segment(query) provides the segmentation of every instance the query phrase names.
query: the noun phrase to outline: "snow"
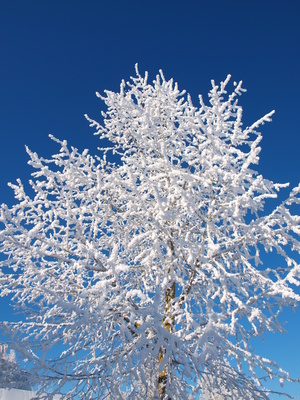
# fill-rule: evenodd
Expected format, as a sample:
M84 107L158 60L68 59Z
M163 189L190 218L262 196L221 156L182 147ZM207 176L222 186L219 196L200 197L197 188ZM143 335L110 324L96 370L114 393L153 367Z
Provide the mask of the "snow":
M29 400L33 398L35 394L35 392L31 391L15 389L0 389L0 400Z
M29 400L33 399L36 393L37 392L24 390L14 389L0 389L0 400ZM59 397L58 396L54 396L54 399L59 399Z

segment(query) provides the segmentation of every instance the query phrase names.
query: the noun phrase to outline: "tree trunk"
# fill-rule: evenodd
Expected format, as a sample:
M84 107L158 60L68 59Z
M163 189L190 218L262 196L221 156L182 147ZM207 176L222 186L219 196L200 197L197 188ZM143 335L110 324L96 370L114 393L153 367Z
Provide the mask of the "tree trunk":
M173 301L175 297L175 281L166 289L165 296L165 305L164 312L165 316L163 320L164 328L169 332L173 332L174 322L174 316L170 315L170 308L172 307ZM166 364L162 372L160 372L158 379L158 393L161 400L165 399L166 393L166 389L168 377L168 367ZM163 361L165 350L162 346L158 355L159 362L161 363ZM168 396L168 400L172 400L169 398Z

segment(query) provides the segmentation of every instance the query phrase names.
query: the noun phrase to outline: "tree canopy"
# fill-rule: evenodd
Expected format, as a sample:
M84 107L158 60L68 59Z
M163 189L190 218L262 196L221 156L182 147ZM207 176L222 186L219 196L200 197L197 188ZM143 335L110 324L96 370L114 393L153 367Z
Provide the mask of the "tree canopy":
M246 128L242 123L242 109L237 99L243 92L242 83L234 83L233 92L227 93L230 76L218 85L213 81L207 105L201 96L199 108L193 105L191 98L161 72L152 84L136 70L136 76L126 83L122 81L119 92L106 91L104 96L97 95L106 103L107 110L103 115L103 124L86 117L103 144L97 157L92 157L86 149L82 152L51 136L61 149L48 160L27 149L34 172L30 184L33 194L28 194L20 180L11 186L15 192L16 204L10 208L3 203L1 207L0 251L6 256L1 262L1 296L13 294L14 305L27 317L18 323L6 324L16 339L22 338L24 345L15 348L30 362L32 374L41 385L41 393L48 389L52 394L68 392L68 396L86 399L175 399L202 398L207 393L238 399L269 399L269 393L263 386L262 377L290 380L289 375L273 362L253 351L252 340L268 331L284 331L277 317L283 307L296 307L300 298L295 289L299 285L300 221L298 211L300 186L293 189L285 200L270 211L265 206L267 199L276 199L278 190L289 185L273 183L257 172L261 139L260 126L271 120L272 112Z

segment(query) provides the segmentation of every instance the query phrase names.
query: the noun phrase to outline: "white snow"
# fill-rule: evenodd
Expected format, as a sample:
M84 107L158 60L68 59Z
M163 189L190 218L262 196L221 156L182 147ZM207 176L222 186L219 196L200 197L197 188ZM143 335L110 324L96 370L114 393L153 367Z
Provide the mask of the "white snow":
M36 392L23 390L16 389L0 389L0 400L29 400L33 398Z
M23 390L15 389L0 389L0 400L30 400L35 397L36 392L32 391ZM58 399L59 399L58 395L53 398Z

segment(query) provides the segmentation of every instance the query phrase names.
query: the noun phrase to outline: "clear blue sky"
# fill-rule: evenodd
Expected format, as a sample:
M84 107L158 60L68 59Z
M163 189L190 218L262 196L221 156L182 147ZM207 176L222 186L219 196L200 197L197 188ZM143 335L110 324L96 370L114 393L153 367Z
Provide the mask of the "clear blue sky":
M149 1L99 0L2 0L0 6L0 170L0 202L13 203L12 194L6 183L19 177L27 181L30 173L24 148L25 144L42 155L49 156L55 148L48 138L49 132L81 149L89 147L94 154L100 139L94 137L83 115L87 113L96 120L99 116L102 105L93 93L106 89L117 90L121 79L134 74L134 64L138 62L141 71L148 70L152 78L161 67L167 78L173 77L182 89L187 89L196 104L198 93L206 94L210 87L210 79L223 80L229 72L235 81L242 80L248 91L241 100L244 110L244 121L246 126L274 108L276 113L272 123L264 126L260 170L266 177L279 182L289 181L294 187L300 179L300 159L299 155L300 135L299 111L300 71L300 0L205 0L153 0ZM293 375L300 377L300 346L299 341L300 311L294 314L286 313L288 335L268 337L269 344L256 346L267 356L273 358L291 371ZM292 395L300 395L300 384L289 389ZM6 311L2 308L0 317L5 317Z

